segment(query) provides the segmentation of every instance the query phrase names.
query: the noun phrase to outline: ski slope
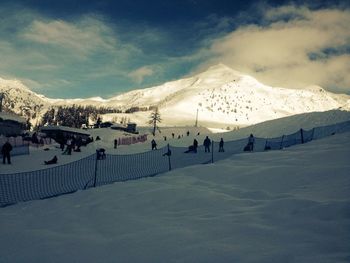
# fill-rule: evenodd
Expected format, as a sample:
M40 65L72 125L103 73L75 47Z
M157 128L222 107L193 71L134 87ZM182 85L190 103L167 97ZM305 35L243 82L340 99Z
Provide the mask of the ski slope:
M45 200L26 202L0 209L0 243L1 247L0 262L190 262L347 262L350 257L348 246L350 242L350 198L349 194L350 182L349 171L350 133L345 133L278 151L241 154L210 165L199 165L176 170L151 178L109 185Z

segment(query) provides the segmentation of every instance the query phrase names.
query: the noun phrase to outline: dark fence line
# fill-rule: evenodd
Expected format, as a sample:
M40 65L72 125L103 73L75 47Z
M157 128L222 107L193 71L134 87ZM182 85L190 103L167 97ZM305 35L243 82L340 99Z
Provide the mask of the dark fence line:
M93 187L112 183L138 179L153 176L167 171L192 165L212 163L216 161L225 159L234 154L242 153L247 143L247 138L238 140L225 142L224 147L225 152L218 152L218 142L212 142L211 152L206 153L203 146L199 146L196 153L185 153L188 147L174 147L169 145L158 150L135 154L125 155L118 155L106 154L103 158L99 158L97 154L93 154L80 160L67 164L41 170L11 174L0 174L0 206L5 206L19 202L47 198L77 191ZM254 148L253 152L260 152L270 150L276 150L298 144L306 143L316 139L323 138L338 133L350 131L350 121L341 123L319 127L309 130L305 130L301 129L295 133L274 138L255 138Z

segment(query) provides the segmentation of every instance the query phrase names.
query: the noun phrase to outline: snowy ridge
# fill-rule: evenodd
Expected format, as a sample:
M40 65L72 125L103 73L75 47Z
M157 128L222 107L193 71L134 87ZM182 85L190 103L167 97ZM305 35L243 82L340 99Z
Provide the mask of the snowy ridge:
M4 80L0 81L0 91L7 93L9 100L13 101L13 111L23 115L23 107L32 109L41 105L42 113L50 106L67 105L71 104L115 107L126 110L131 107L146 107L157 106L162 115L163 125L167 126L182 125L194 125L198 109L198 118L201 125L208 127L220 127L224 126L241 127L265 121L307 112L322 111L337 109L350 110L350 96L343 94L333 94L318 86L310 86L299 90L268 86L247 75L243 74L224 65L220 64L210 68L206 71L191 77L169 82L159 86L131 91L109 99L105 99L98 97L83 99L49 99L41 95L36 94L17 81ZM141 119L147 119L149 112L140 112L128 115L129 120L137 122ZM140 125L147 125L141 121Z

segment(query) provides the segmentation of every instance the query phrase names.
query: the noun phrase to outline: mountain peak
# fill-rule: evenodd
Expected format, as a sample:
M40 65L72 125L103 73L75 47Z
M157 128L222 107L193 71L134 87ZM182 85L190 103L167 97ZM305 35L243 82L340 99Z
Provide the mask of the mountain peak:
M235 70L228 66L222 63L221 63L214 65L210 66L207 70L199 74L202 75L210 75L215 74L215 75L219 74L219 75L223 74L227 74L234 75L237 77L240 77L244 75L240 72Z
M208 69L208 71L211 70L229 70L233 71L234 70L230 67L220 62L221 63L219 63L215 65L210 66Z

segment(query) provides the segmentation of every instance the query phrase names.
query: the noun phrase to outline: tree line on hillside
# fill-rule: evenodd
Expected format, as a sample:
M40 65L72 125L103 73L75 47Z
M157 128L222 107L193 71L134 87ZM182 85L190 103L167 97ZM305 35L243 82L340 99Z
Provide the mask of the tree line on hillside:
M100 115L110 113L121 113L119 109L105 107L83 106L71 105L73 106L60 106L55 108L53 107L44 113L41 120L41 125L58 125L79 128L84 124L89 127L89 119L95 123L98 119Z

